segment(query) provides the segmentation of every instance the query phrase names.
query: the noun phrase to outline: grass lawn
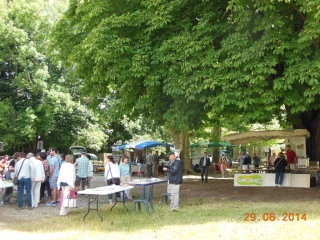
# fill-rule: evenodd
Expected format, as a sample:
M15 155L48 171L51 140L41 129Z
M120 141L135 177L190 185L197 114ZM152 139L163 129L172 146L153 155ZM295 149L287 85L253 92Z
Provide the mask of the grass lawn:
M102 205L100 213L105 218L103 223L93 210L83 222L82 218L85 213L87 209L73 209L67 217L54 216L40 220L32 219L28 222L22 222L18 225L6 229L2 228L1 235L16 239L20 237L27 239L130 239L254 239L320 239L319 227L320 223L320 201L316 200L305 202L292 201L288 202L270 202L219 200L195 199L182 199L182 206L180 212L170 212L167 206L160 207L159 203L155 203L155 211L149 217L144 209L136 214L133 213L133 202L127 202L129 213L119 203L111 213L109 204ZM289 215L285 216L289 212L294 213ZM244 221L247 215L248 221Z

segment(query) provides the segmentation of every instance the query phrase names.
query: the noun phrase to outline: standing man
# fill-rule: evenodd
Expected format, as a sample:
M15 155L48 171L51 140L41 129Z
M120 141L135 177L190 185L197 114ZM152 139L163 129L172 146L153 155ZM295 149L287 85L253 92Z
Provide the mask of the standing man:
M253 159L255 167L256 168L258 168L260 164L260 159L255 152L253 155Z
M88 185L88 174L89 160L86 155L86 152L82 152L81 155L81 157L76 159L76 161L74 165L77 167L76 180L75 184L76 188L76 193L79 189L80 185L81 182L82 188L83 190L87 189Z
M153 159L152 151L150 150L148 155L146 156L146 160L148 173L148 177L150 178L152 177L152 173Z
M158 151L155 151L155 153L153 157L154 161L152 162L154 162L153 169L153 173L154 177L158 177L158 172L159 160L160 160L159 158Z
M201 178L203 183L204 179L204 174L205 176L205 181L207 184L208 180L208 169L211 164L210 162L210 158L208 156L207 152L204 152L204 156L202 157L201 157L199 165L200 165L201 171Z
M35 173L35 170L29 159L24 158L20 158L22 154L18 153L15 153L13 157L13 158L18 161L16 162L14 172L15 176L19 175L18 176L18 210L21 210L23 206L23 199L24 187L26 191L26 192L28 208L32 210L31 185L32 187L31 178Z
M182 161L178 158L180 157L176 157L174 152L169 152L168 155L170 163L170 164L167 169L165 166L163 169L164 171L168 171L168 193L171 193L171 198L170 211L178 211L179 207L179 193L180 185L181 185L183 181L182 176Z
M242 166L244 165L244 160L245 156L243 150L238 157L238 159L239 169L242 170Z
M296 162L297 164L297 159L296 154L292 149L291 151L291 146L289 145L286 146L286 150L287 164L288 164L290 169L294 169Z
M246 152L246 154L244 158L244 165L250 165L252 161L251 157L249 153L250 152Z
M57 149L55 147L51 147L49 150L49 155L47 158L50 168L49 179L50 186L53 198L51 202L46 205L50 206L54 206L59 204L59 200L58 202L59 196L59 192L57 188L57 182L60 170L61 164L59 156L57 153Z

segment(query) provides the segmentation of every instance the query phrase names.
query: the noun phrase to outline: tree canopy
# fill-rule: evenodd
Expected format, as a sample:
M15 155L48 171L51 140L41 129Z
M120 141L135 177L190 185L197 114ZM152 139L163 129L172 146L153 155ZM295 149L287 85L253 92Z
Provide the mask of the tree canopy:
M319 129L319 90L319 16L318 1L312 0L239 1L182 0L161 0L83 1L71 0L69 8L52 32L53 39L49 45L55 58L74 70L77 77L83 80L85 88L94 91L99 97L116 90L121 98L116 110L121 113L130 111L134 116L141 113L146 117L180 131L188 131L198 128L207 118L206 110L227 119L239 116L246 122L267 122L276 116L281 121L285 121L315 130L310 124ZM315 134L311 139L317 139Z
M48 43L48 36L51 28L64 6L64 1L56 1L54 6L42 0L32 1L18 0L12 1L0 0L0 79L0 129L1 141L5 142L5 149L19 151L35 151L38 139L43 141L45 147L55 146L62 151L66 151L71 144L82 144L94 150L99 150L106 137L103 131L104 127L100 120L99 116L85 106L85 102L80 102L78 98L73 96L72 87L66 80L68 73L54 64L46 54Z

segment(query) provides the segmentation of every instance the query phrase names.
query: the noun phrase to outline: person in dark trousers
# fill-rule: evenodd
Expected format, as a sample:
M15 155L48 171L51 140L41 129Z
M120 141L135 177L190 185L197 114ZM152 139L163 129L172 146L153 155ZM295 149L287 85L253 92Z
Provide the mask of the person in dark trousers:
M169 152L168 155L170 162L169 166L164 168L163 167L164 171L168 171L168 193L172 194L171 195L171 198L170 211L178 211L180 206L179 201L179 192L180 186L183 182L182 173L182 161L178 158L180 157L176 157L174 152Z
M201 158L199 163L201 170L201 178L203 183L204 181L204 174L205 176L205 181L207 184L208 180L208 169L211 164L210 162L210 158L208 156L207 152L204 152L204 156L202 157Z
M252 161L251 157L249 153L250 152L246 152L244 159L244 165L250 165Z
M276 186L281 187L283 182L285 171L286 165L287 167L287 162L285 158L283 153L281 152L280 152L277 159L276 159L274 163L275 173L275 182Z
M255 167L256 168L258 168L260 164L260 159L255 152L253 155L253 159Z

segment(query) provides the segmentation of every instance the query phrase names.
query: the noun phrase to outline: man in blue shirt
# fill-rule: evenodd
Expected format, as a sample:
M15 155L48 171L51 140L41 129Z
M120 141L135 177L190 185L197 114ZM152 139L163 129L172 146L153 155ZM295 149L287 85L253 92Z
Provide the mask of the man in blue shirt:
M87 189L88 185L88 174L89 160L86 155L86 152L82 152L81 155L81 157L76 159L75 166L77 166L76 181L75 183L76 189L77 192L79 187L80 187L80 182L82 186L82 189Z
M46 205L53 206L58 205L59 203L58 198L59 200L59 192L57 188L57 182L60 170L61 164L60 159L57 153L57 149L55 147L51 147L49 150L49 154L50 154L47 158L50 168L49 180L50 186L52 193L53 198L51 202L48 204Z

